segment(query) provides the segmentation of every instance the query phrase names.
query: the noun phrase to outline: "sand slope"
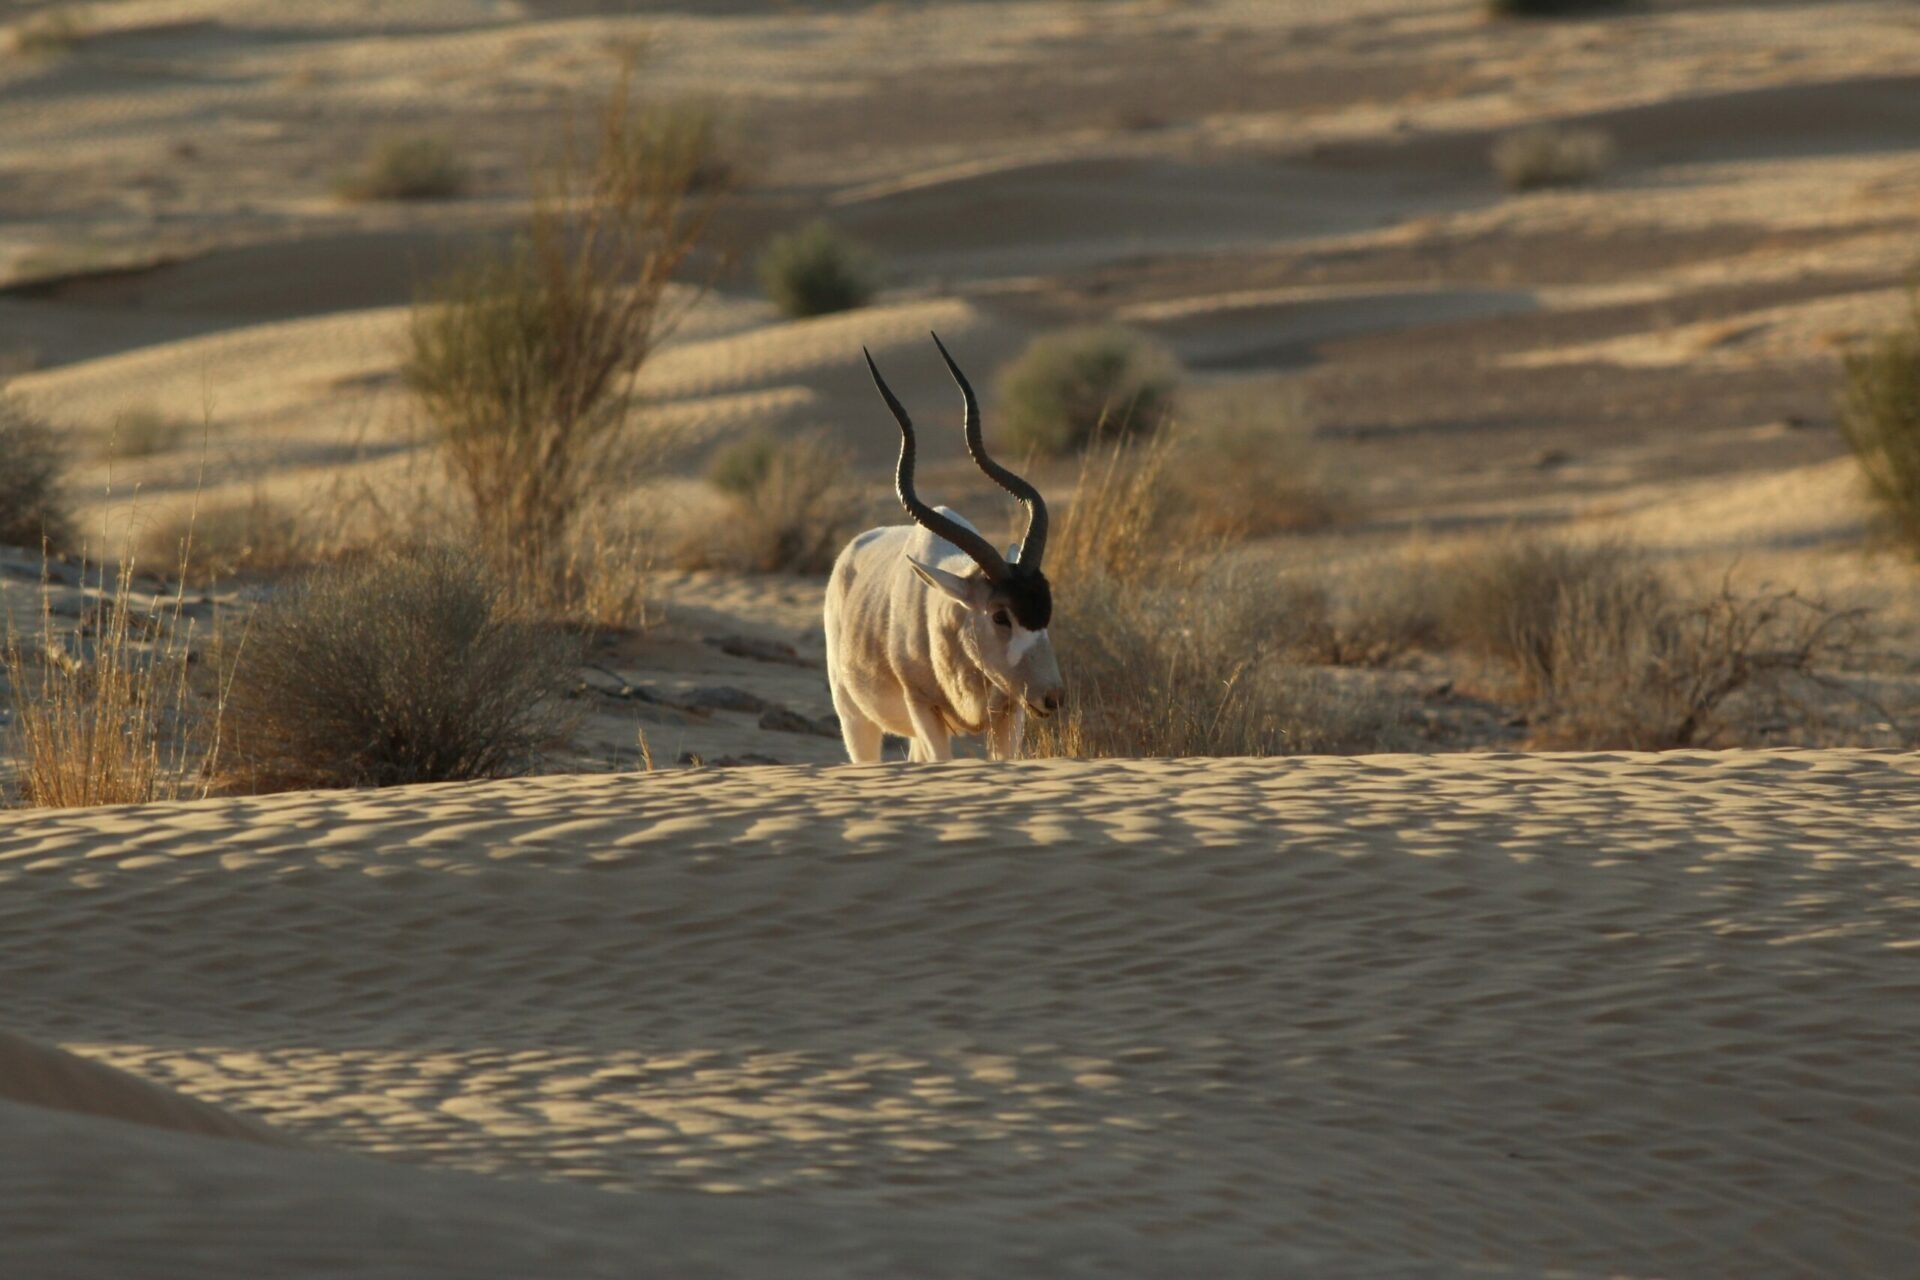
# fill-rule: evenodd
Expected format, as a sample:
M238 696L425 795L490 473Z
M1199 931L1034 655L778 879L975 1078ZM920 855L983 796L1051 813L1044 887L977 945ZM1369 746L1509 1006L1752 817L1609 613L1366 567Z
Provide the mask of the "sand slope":
M219 1255L260 1261L344 1185L414 1248L400 1274L507 1274L488 1243L526 1219L575 1224L601 1251L539 1274L609 1274L607 1257L702 1259L671 1274L909 1274L1281 1274L1463 1274L1478 1268L1642 1275L1896 1275L1920 1246L1912 1210L1920 1188L1920 969L1920 759L1891 753L1811 752L805 768L570 778L21 816L0 832L0 917L14 1030L144 1074L332 1149L497 1176L481 1184L403 1169L342 1175L338 1157L269 1152L8 1107L8 1129L67 1138L6 1144L12 1187L0 1199L0 1248L39 1264L72 1248L98 1213L149 1226L151 1258ZM238 1195L265 1182L260 1209L289 1234L257 1233L186 1205L189 1185ZM92 1201L29 1190L79 1176L89 1159L131 1164ZM123 1274L78 1251L72 1274Z

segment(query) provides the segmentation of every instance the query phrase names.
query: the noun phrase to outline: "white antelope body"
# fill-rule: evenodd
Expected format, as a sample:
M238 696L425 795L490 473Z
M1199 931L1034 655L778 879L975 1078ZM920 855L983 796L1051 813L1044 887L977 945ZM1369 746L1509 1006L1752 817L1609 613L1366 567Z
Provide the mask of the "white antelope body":
M911 760L950 760L952 734L986 734L991 755L1002 759L1018 754L1028 714L1049 716L1062 705L1064 690L1047 633L1051 612L1050 588L1040 568L1047 532L1046 506L1034 486L989 458L981 441L979 411L973 390L936 335L934 340L963 394L965 436L970 454L983 472L1025 504L1029 517L1023 541L1004 558L969 522L947 508L928 508L914 491L915 437L910 419L868 356L868 368L902 432L896 491L915 524L875 528L855 537L836 559L826 592L825 623L828 679L849 757L856 762L879 761L884 733L909 738Z

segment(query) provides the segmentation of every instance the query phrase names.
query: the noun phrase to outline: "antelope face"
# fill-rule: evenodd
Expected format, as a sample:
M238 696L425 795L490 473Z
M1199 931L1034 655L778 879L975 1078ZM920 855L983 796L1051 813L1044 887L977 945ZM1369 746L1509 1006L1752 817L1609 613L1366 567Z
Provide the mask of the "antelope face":
M964 652L999 691L1041 719L1051 715L1064 704L1065 690L1047 631L1051 613L1051 593L1046 578L1036 570L1021 573L1017 564L1006 580L997 584L978 571L961 576L918 561L909 561L914 571L929 585L963 607L959 640Z

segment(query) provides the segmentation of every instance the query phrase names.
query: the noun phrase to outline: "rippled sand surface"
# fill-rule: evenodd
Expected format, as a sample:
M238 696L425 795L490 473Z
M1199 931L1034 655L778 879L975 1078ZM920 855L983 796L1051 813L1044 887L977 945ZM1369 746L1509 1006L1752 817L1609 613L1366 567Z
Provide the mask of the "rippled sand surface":
M0 831L0 933L8 943L0 1072L0 1251L10 1274L139 1275L1014 1275L1893 1275L1913 1260L1920 1189L1920 762L1897 753L1810 752L874 766L560 778L15 816Z

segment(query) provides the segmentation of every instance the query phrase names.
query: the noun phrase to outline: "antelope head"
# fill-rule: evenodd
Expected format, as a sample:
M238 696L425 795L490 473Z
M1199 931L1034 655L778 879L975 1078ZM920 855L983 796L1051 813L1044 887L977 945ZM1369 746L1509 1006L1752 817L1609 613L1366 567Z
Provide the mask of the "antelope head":
M1050 587L1042 569L1049 519L1043 498L1031 483L992 460L983 446L978 402L972 387L936 334L932 337L964 397L963 426L968 452L981 471L1025 505L1028 520L1022 539L1004 558L986 538L964 523L928 506L916 494L912 480L917 446L909 415L884 381L868 352L867 361L874 381L903 433L896 479L898 497L915 522L960 549L974 562L974 568L961 574L911 558L911 570L930 587L960 606L958 640L964 652L1011 705L1023 705L1036 716L1048 717L1064 703L1064 687L1047 632L1052 606Z

